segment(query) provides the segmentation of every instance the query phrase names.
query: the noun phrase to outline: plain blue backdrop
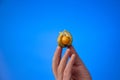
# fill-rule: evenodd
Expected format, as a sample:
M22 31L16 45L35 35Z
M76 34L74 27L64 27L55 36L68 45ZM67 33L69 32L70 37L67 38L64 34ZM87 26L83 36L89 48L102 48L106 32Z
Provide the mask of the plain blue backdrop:
M59 32L65 29L71 32L73 39L73 45L81 58L90 72L93 80L120 80L120 24L120 0L0 0L0 80L54 80L54 75L53 77L51 66L52 62L52 58L57 45L57 37Z

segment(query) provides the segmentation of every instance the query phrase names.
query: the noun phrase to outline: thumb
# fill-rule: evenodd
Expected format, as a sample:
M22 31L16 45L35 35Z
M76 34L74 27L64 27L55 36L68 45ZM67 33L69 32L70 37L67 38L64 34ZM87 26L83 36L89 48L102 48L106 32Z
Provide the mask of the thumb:
M72 54L76 54L76 58L74 64L75 67L77 67L82 77L85 78L90 78L90 74L83 62L75 50L73 46L68 47L70 48ZM90 79L86 79L88 80Z

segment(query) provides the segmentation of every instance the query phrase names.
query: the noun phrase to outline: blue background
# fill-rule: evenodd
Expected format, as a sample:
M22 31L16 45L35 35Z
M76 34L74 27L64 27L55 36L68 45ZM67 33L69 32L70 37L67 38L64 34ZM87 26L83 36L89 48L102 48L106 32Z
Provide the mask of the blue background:
M65 29L71 32L73 39L73 44L76 50L83 61L90 72L92 76L93 80L120 80L120 24L120 1L118 0L63 0L0 0L0 80L54 80L54 75L53 77L51 66L52 62L52 58L57 45L56 40L59 32Z

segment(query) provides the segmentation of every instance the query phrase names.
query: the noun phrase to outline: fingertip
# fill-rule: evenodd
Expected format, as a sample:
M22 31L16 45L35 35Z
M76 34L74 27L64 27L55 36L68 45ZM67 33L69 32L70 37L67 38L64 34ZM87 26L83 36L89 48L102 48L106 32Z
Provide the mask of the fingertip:
M62 51L62 48L59 46L57 46L57 47L54 54L55 57L59 55L59 57Z
M57 45L57 50L59 50L63 48L59 46L58 47Z
M57 49L62 48L59 46L57 46Z
M72 54L72 57L75 58L76 56L76 54Z
M70 52L70 49L68 47L67 52Z
M73 53L71 56L71 61L74 62L76 57L75 53L74 55Z
M65 53L66 55L70 56L71 54L71 53L70 49L67 49Z

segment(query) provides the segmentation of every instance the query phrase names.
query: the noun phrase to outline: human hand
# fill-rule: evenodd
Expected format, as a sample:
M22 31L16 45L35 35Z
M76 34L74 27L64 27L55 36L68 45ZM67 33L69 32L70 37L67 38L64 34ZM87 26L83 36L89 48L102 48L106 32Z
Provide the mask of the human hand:
M69 49L68 47L63 57L61 59L62 48L59 46L58 46L54 54L52 66L53 72L56 79L57 80L92 80L90 75L88 71L80 58L73 47L74 46L70 46ZM70 57L70 59L68 62L68 58Z

